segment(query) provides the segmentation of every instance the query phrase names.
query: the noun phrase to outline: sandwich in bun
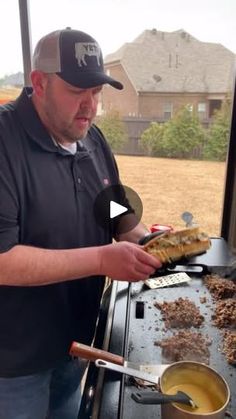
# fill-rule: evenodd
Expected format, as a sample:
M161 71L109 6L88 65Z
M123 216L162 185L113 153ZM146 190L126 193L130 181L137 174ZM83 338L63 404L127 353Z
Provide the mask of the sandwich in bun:
M203 253L210 248L211 244L209 237L200 228L196 226L176 231L169 231L161 233L157 236L153 238L149 241L143 246L145 251L157 257L163 264L170 263L177 261L183 258L189 258Z

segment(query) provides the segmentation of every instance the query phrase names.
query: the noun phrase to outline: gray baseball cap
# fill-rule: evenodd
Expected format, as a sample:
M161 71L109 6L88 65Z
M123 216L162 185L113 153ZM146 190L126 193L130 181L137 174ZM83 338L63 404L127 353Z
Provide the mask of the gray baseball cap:
M41 38L37 44L33 55L32 66L33 70L39 70L48 73L55 73L65 81L74 86L86 89L105 84L109 84L119 90L123 89L123 84L112 78L105 73L101 48L95 39L83 32L66 28L66 29L54 31Z

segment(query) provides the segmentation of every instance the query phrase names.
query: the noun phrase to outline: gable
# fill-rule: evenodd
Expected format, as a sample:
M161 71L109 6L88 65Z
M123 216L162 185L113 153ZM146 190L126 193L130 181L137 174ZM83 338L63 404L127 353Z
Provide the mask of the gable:
M120 63L137 92L169 92L178 93L182 92L215 93L223 93L232 90L233 79L236 61L235 54L220 44L202 42L193 37L182 29L174 32L165 32L154 30L146 30L131 43L126 43L116 52L107 56L105 60L106 68L108 68L115 62Z

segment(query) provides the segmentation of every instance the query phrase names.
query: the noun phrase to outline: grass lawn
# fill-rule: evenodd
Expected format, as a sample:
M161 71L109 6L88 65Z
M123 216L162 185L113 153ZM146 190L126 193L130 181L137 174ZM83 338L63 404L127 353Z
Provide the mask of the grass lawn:
M167 224L171 224L176 228L180 228L186 226L180 216L184 211L188 211L192 213L196 222L211 236L219 236L223 201L223 195L226 164L223 162L213 162L155 158L135 156L121 156L117 155L116 158L118 165L122 182L136 191L139 195L142 201L144 209L142 221L149 227L154 223Z

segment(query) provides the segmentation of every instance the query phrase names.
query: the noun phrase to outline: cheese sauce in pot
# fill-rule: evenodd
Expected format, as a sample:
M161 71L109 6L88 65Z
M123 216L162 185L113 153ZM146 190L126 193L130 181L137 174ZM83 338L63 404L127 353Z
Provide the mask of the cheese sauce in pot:
M185 383L187 384L182 384L176 385L170 388L167 393L170 394L175 394L179 391L183 391L189 396L190 396L193 401L198 407L193 409L193 408L189 406L182 404L176 404L184 410L196 413L208 413L216 411L222 406L220 400L217 400L217 396L211 393L204 388L195 384Z
M211 419L225 419L225 413L230 397L230 390L225 380L213 369L207 365L192 361L179 361L168 366L160 377L160 388L163 393L171 394L175 394L179 391L185 392L193 401L198 406L195 408L179 403L173 403L163 404L161 407L162 419L200 419L204 418Z

